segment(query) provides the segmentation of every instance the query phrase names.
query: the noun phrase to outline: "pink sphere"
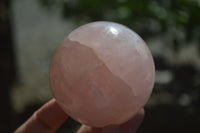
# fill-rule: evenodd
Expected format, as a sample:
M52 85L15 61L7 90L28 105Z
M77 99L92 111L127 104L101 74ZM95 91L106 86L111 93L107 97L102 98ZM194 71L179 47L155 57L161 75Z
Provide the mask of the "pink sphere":
M53 93L57 101L66 113L76 120L84 124L95 127L103 127L109 125L121 124L121 123L125 122L135 115L146 103L149 98L153 88L155 71L154 64L151 53L143 40L135 32L124 26L116 23L108 22L94 22L82 26L76 29L69 34L57 49L54 55L51 66L50 75L50 80Z

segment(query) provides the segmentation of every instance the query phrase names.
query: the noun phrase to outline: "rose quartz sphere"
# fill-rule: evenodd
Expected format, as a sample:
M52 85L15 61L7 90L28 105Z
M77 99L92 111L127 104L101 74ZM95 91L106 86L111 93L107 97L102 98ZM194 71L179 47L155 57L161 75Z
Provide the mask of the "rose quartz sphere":
M84 124L95 127L104 127L104 126L120 124L125 122L135 115L145 104L149 98L153 88L155 68L151 53L143 40L134 32L128 28L120 24L109 22L94 22L82 26L76 29L69 34L57 49L54 55L51 66L50 75L50 80L53 93L59 105L62 107L64 111L74 119Z

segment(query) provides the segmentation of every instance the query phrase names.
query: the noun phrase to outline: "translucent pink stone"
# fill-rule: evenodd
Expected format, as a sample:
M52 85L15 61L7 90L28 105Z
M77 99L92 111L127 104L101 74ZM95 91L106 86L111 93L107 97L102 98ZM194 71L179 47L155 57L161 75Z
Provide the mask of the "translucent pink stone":
M73 31L69 35L61 44L56 51L52 61L50 73L50 80L53 93L57 101L67 114L76 120L84 124L96 127L101 127L116 124L120 124L133 117L136 112L144 106L151 94L154 82L154 75L155 71L154 64L151 53L145 43L135 32L124 26L116 23L106 22L94 22L82 26Z

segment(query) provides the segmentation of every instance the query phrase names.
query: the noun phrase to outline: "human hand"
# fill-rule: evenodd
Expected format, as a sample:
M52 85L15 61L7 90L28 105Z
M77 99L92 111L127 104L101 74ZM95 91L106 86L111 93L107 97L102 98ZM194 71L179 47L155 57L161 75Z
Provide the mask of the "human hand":
M38 110L23 124L14 132L17 133L53 133L67 120L68 116L64 111L60 108L55 99L52 99L44 105ZM76 132L79 133L132 133L136 132L137 129L141 123L143 119L144 115L144 109L141 109L132 119L125 123L119 126L110 126L102 128L95 128L84 125L82 125L80 129Z

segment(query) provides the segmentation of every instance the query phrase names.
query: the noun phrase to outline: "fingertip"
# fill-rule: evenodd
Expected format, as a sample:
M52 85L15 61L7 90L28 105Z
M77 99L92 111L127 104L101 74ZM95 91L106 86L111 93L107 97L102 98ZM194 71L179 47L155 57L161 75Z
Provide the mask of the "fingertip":
M113 126L108 126L103 128L101 133L120 133L120 127L116 125L111 125Z
M139 111L138 112L132 119L131 119L126 122L120 126L121 130L122 133L135 133L137 129L138 129L142 122L144 118L145 112L143 108Z
M38 132L47 133L51 133L57 130L61 125L68 117L68 115L60 108L55 99L52 99L35 112L34 113L28 120L15 131L15 133L34 133Z
M100 133L101 132L101 128L94 128L86 125L82 125L78 131L76 132L79 133Z

